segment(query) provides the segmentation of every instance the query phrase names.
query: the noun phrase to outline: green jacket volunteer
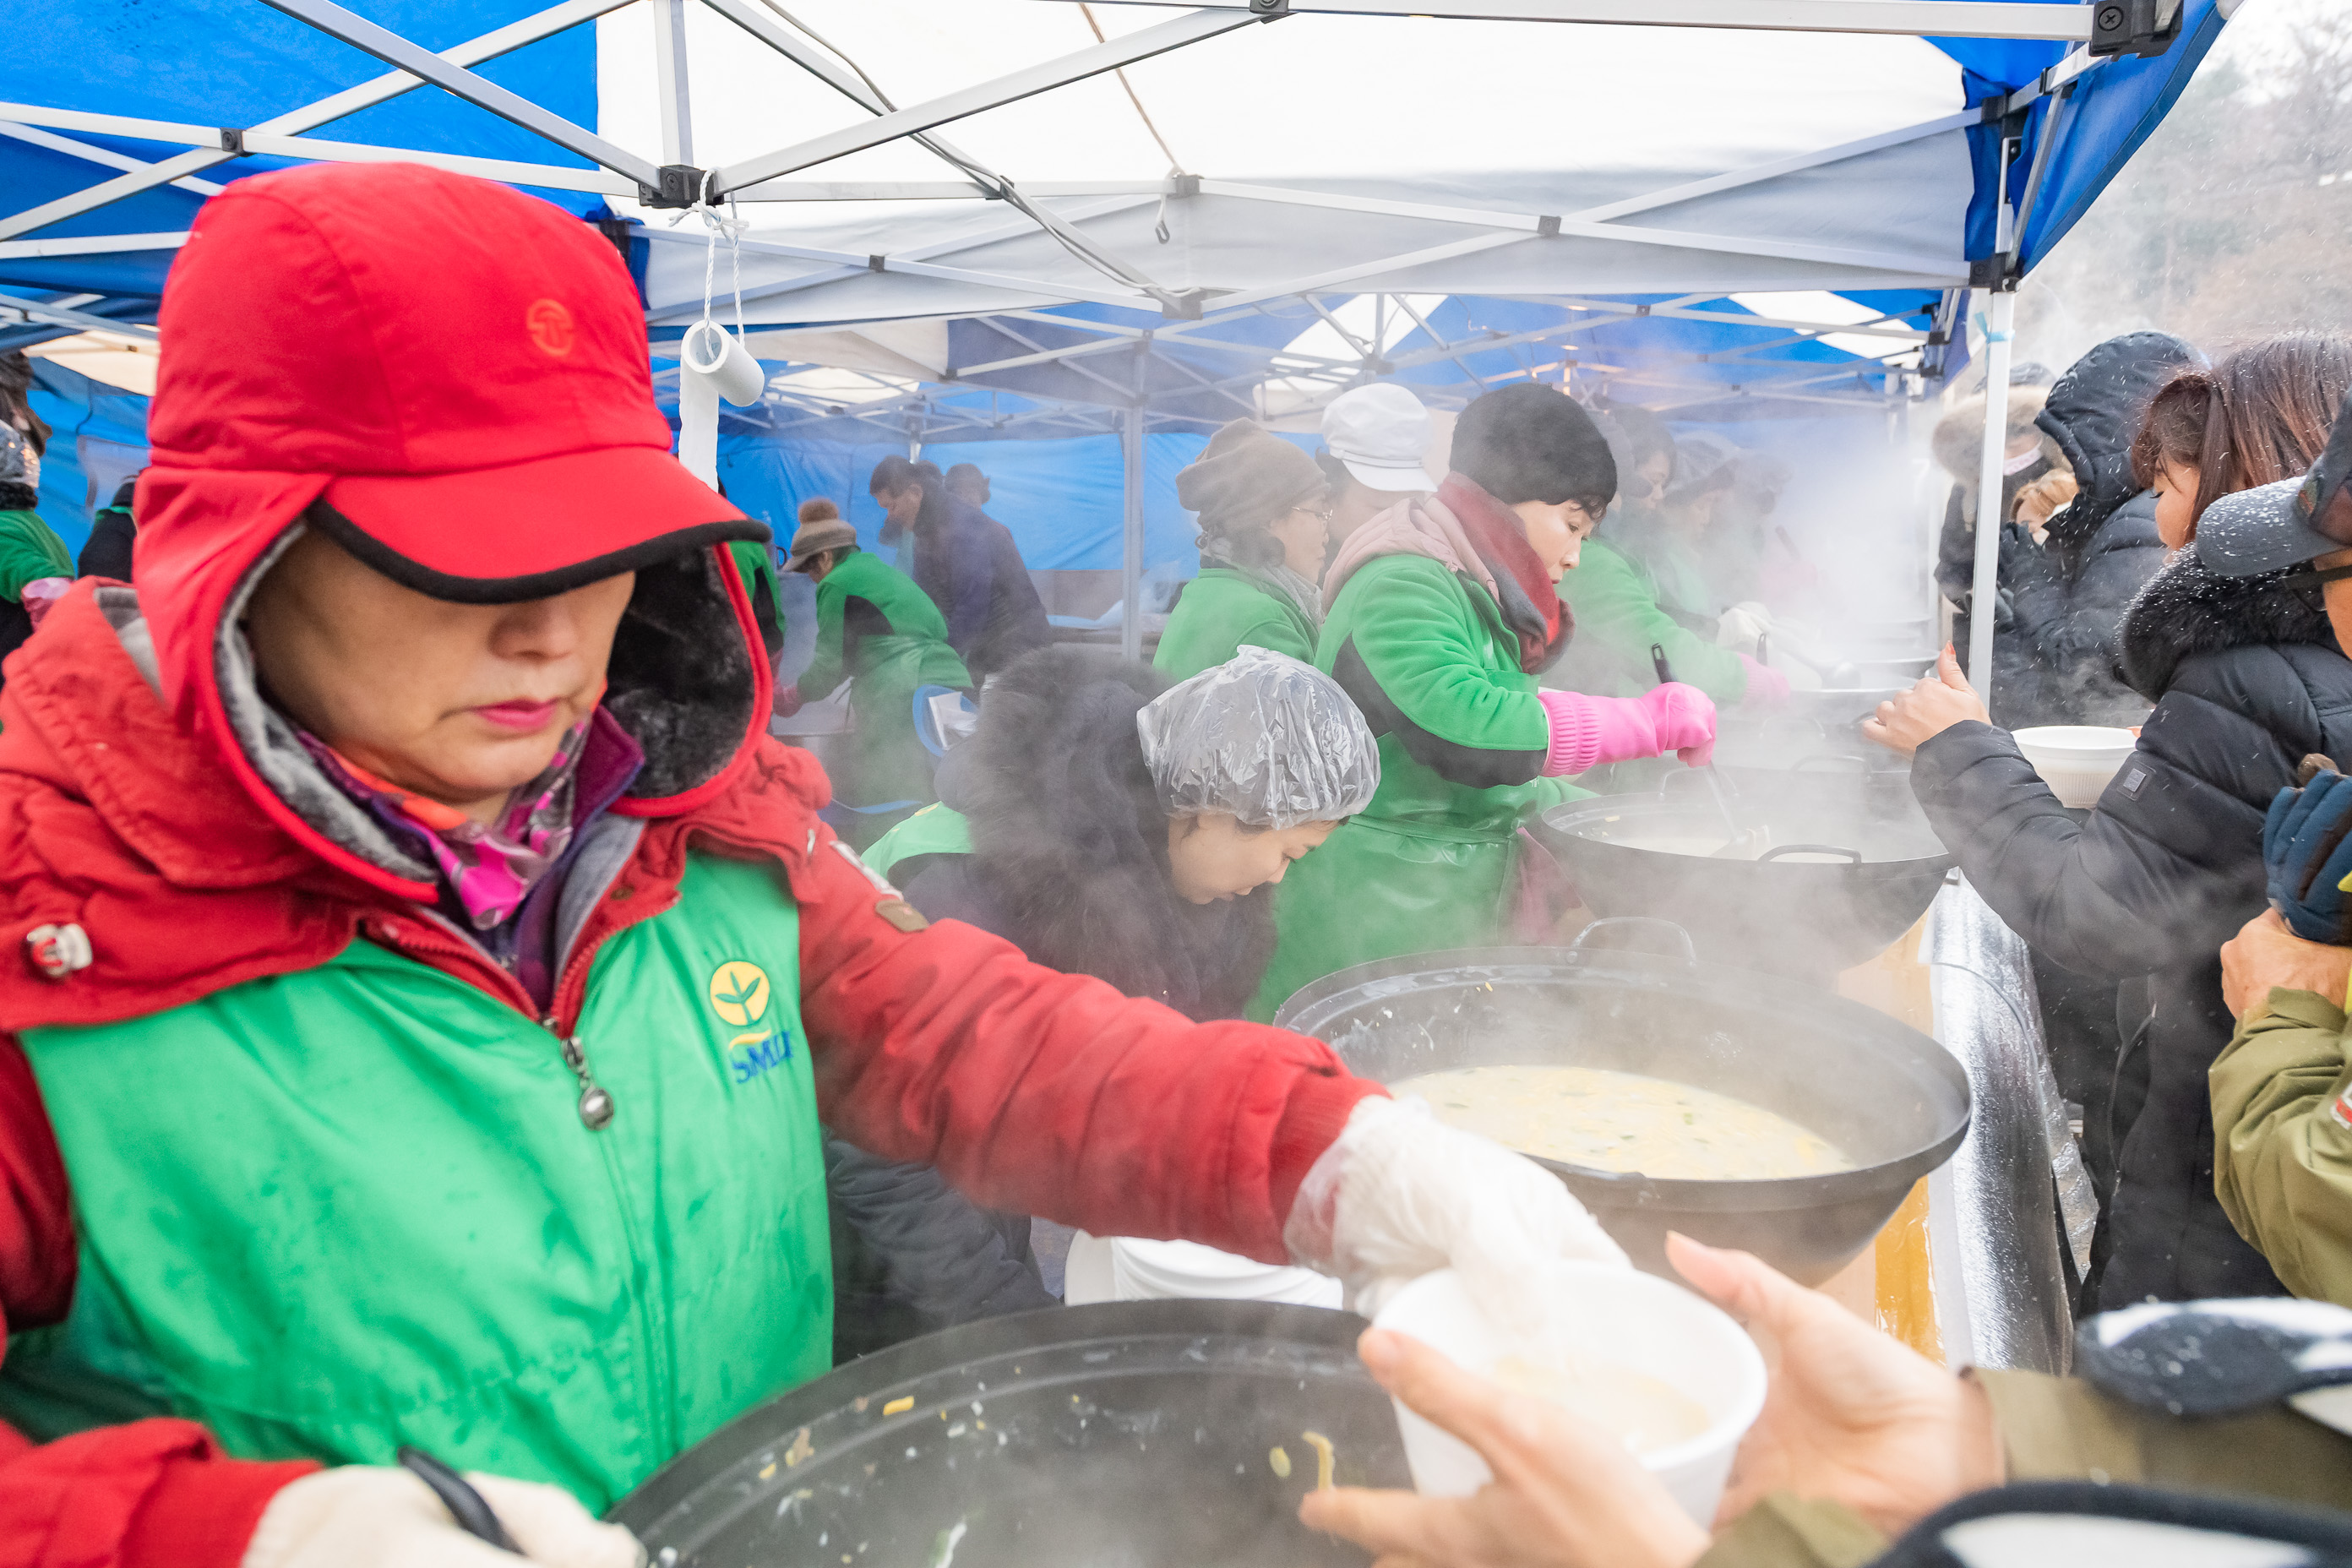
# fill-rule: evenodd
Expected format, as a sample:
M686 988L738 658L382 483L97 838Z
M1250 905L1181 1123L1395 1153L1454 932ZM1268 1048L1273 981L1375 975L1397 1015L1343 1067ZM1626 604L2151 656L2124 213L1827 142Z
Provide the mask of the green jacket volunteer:
M1037 965L971 926L929 923L822 826L826 784L810 758L768 741L769 668L730 543L764 533L678 466L652 394L637 296L615 252L569 215L498 185L412 164L313 165L245 179L205 205L165 289L152 466L140 480L141 586L78 584L20 653L0 704L0 903L21 961L0 968L0 1561L118 1568L441 1568L487 1556L391 1458L406 1442L472 1471L532 1564L627 1568L637 1543L590 1516L735 1415L828 1365L832 1299L820 1124L883 1158L929 1163L980 1202L1115 1234L1173 1237L1336 1272L1359 1288L1454 1262L1495 1301L1541 1309L1500 1257L1622 1258L1553 1179L1487 1142L1408 1117L1316 1042L1241 1024L1199 1028L1170 1010ZM1471 1212L1499 1252L1462 1253L1423 1215Z
M804 522L795 536L787 567L816 580L816 651L796 684L777 704L780 713L795 712L803 697L823 698L846 679L856 726L834 782L844 801L865 806L933 798L933 760L917 732L913 707L914 693L924 685L969 689L971 677L946 641L946 624L932 601L905 574L859 548L854 529L836 518Z
M1183 590L1161 636L1153 663L1175 680L1185 679L1230 660L1241 647L1258 647L1307 662L1313 658L1321 606L1316 584L1324 558L1329 488L1322 470L1305 450L1244 418L1218 429L1197 460L1177 475L1181 503L1198 515L1202 571Z
M26 401L32 375L26 357L20 352L0 356L0 658L14 651L29 637L33 622L25 602L27 585L46 579L73 579L76 568L65 545L37 512L40 458L50 431Z
M1581 793L1564 780L1603 763L1675 751L1702 759L1713 744L1713 706L1694 688L1667 684L1635 702L1538 689L1537 676L1556 659L1573 628L1554 590L1616 489L1608 445L1581 409L1553 389L1528 384L1488 394L1471 404L1454 427L1452 471L1433 498L1390 510L1349 536L1326 578L1327 616L1316 658L1358 704L1381 743L1381 784L1370 805L1293 873L1276 902L1277 950L1250 1014L1267 1018L1297 989L1339 968L1402 954L1491 942L1500 934L1518 859L1517 826L1528 814Z

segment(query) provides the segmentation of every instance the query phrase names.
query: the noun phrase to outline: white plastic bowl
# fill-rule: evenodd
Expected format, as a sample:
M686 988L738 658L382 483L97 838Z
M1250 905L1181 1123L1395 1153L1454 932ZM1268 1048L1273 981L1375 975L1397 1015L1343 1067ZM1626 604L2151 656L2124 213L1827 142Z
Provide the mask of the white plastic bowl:
M2075 808L2095 808L2106 786L2136 748L2137 737L2129 729L2090 726L2045 726L2022 729L2012 732L2019 748L2063 805Z
M1710 1421L1698 1436L1639 1456L1696 1522L1711 1529L1737 1447L1762 1408L1768 1374L1755 1345L1735 1321L1696 1295L1666 1280L1621 1267L1561 1261L1530 1267L1561 1306L1551 1325L1560 1341L1549 1347L1528 1343L1490 1321L1454 1271L1431 1273L1404 1287L1376 1317L1377 1325L1422 1340L1465 1368L1486 1376L1507 1356L1559 1366L1566 1352L1612 1363L1657 1378L1702 1406ZM1409 1467L1419 1492L1434 1496L1471 1496L1493 1479L1491 1470L1476 1451L1399 1403L1396 1407Z

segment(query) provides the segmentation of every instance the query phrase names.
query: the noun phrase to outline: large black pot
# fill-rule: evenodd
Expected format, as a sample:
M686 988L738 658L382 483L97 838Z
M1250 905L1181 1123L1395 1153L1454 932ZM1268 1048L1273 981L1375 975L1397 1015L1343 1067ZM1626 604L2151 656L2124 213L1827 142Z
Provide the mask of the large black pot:
M1731 805L1735 820L1769 832L1765 859L1716 858L1643 846L1660 838L1726 839L1725 816L1703 778L1675 773L1656 795L1606 795L1555 805L1528 825L1530 831L1574 880L1586 906L1601 915L1661 916L1685 927L1704 959L1778 974L1798 974L1820 981L1883 952L1925 912L1953 863L1910 795L1907 775L1807 770L1769 773L1740 771Z
M1670 1277L1662 1248L1667 1230L1753 1252L1804 1284L1820 1284L1870 1244L1916 1181L1948 1159L1966 1135L1971 1104L1963 1068L1936 1042L1879 1012L1809 986L1695 962L1600 948L1583 941L1571 949L1481 949L1424 954L1342 970L1293 994L1275 1022L1328 1042L1354 1073L1390 1082L1454 1068L1530 1064L1591 1067L1646 1074L1726 1093L1788 1117L1834 1142L1859 1167L1850 1172L1769 1181L1666 1181L1545 1161L1642 1268Z
M1317 1479L1316 1454L1301 1436L1312 1429L1332 1439L1342 1484L1409 1487L1392 1406L1353 1354L1362 1319L1320 1309L1226 1301L1149 1301L1053 1310L985 1321L907 1342L848 1365L748 1412L667 1466L612 1510L667 1568L1363 1568L1365 1553L1299 1526L1294 1510ZM1285 1448L1291 1474L1275 1475L1269 1450Z

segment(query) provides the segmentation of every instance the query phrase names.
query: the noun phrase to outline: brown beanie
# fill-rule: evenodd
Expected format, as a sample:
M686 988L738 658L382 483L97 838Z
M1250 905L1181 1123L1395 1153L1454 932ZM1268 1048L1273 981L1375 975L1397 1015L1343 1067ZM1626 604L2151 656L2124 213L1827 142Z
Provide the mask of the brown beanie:
M1197 514L1202 533L1231 536L1263 528L1329 483L1310 454L1248 419L1236 419L1216 431L1197 460L1179 472L1176 482L1180 504Z

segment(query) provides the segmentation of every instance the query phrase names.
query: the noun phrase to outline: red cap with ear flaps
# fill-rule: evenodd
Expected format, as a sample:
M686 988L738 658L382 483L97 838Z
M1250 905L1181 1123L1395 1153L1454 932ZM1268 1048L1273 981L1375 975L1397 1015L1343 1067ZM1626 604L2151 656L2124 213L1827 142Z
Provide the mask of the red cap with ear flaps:
M769 679L749 601L724 542L770 534L678 466L651 387L647 342L636 293L618 253L594 229L553 206L502 185L411 164L312 165L240 181L203 206L168 279L158 323L166 347L150 418L153 461L140 480L136 573L166 699L181 729L206 739L266 811L330 860L406 897L417 889L329 842L292 812L256 771L228 723L219 686L221 619L270 543L303 520L404 586L457 603L505 603L543 597L628 571L665 579L649 626L634 603L615 646L614 711L650 713L673 699L663 689L624 690L622 676L659 686L688 655L693 689L674 700L703 706L701 756L648 769L663 789L618 808L646 816L689 808L726 786L762 729Z

